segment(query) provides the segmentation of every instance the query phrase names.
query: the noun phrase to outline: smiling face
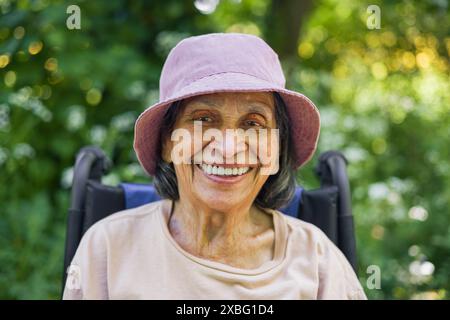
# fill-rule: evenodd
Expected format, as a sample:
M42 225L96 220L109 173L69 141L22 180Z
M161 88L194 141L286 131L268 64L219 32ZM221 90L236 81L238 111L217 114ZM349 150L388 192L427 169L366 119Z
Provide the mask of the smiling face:
M174 162L180 198L187 199L193 204L205 205L211 209L223 212L233 209L246 208L250 207L264 184L268 178L268 174L261 174L267 166L267 162L264 156L276 157L278 139L274 148L274 143L252 143L251 135L244 134L249 132L258 133L265 131L268 138L276 125L273 94L269 92L257 93L234 93L217 93L193 97L183 101L173 131L181 130L189 135L193 139L184 139L181 143L185 149L190 150L189 163L181 163L174 161L173 153L174 147L180 146L169 137L163 143L163 159L168 162ZM195 133L200 123L203 131L200 136Z

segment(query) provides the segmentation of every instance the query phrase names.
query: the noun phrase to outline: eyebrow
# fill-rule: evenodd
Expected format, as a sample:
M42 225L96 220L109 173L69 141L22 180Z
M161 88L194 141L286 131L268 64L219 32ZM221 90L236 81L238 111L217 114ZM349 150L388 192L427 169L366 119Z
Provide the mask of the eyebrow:
M270 117L270 115L272 110L269 106L264 103L259 103L258 101L258 104L251 103L253 104L249 105L249 110L248 108L249 113L259 113L265 116L266 117Z
M266 118L270 118L271 113L272 109L266 102L264 102L256 100L246 100L246 105L244 106L248 107L247 112L252 113L258 113L266 117ZM195 108L196 103L197 104L204 104L210 107L217 109L221 108L221 104L217 103L213 100L209 99L207 97L203 97L195 99L191 102L194 106L190 106L187 108L190 109L189 107L194 108Z

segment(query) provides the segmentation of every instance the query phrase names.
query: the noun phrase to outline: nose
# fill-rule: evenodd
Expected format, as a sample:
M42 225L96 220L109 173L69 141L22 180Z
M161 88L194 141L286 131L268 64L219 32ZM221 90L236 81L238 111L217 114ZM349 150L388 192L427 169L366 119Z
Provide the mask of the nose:
M247 148L245 141L243 138L241 133L237 130L231 129L226 130L222 131L221 139L214 140L214 149L218 154L219 158L221 156L225 163L230 163L227 161L233 160L238 155L246 152Z

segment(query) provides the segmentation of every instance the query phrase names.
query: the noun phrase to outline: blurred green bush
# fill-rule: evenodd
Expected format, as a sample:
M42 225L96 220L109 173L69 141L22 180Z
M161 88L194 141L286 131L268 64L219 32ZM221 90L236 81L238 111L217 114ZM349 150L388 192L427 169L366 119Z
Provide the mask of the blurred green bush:
M132 149L133 125L139 113L158 99L158 84L161 68L168 51L183 37L210 32L245 32L263 36L280 53L287 76L288 86L309 96L321 110L322 130L318 152L333 149L342 150L350 161L349 173L353 190L354 212L356 216L361 281L365 287L368 265L380 266L382 280L380 290L365 290L370 298L449 298L450 242L450 165L449 161L450 109L449 53L450 49L448 1L372 1L381 7L381 30L370 30L366 27L367 7L358 1L342 0L323 0L308 6L298 30L289 30L291 24L273 14L281 2L287 13L295 1L222 0L211 14L201 14L191 1L96 1L0 0L0 218L0 298L19 299L58 298L60 293L66 217L74 156L80 147L90 144L100 145L114 161L114 170L105 177L105 183L114 184L122 180L140 182L149 181L137 163ZM81 30L68 30L66 9L72 3L81 7ZM307 187L317 187L310 164L299 172L299 180ZM291 37L300 31L300 39L293 47ZM295 13L288 19L295 22Z

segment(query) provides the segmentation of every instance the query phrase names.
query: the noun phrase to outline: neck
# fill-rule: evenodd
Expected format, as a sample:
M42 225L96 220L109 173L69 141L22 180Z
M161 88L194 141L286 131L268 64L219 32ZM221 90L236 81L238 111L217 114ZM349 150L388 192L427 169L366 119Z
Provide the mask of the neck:
M169 222L169 229L173 237L183 249L194 255L240 267L256 267L266 261L272 259L274 242L274 231L272 215L264 212L255 206L241 206L223 212L212 209L205 205L197 204L193 205L190 201L175 201L172 215Z

